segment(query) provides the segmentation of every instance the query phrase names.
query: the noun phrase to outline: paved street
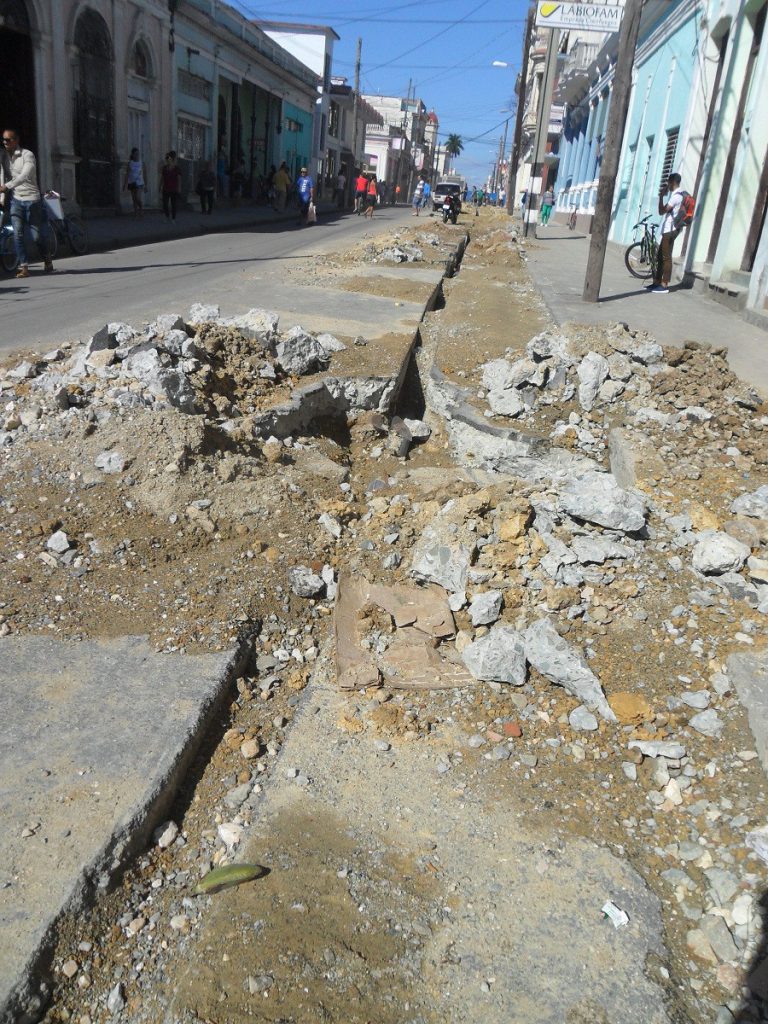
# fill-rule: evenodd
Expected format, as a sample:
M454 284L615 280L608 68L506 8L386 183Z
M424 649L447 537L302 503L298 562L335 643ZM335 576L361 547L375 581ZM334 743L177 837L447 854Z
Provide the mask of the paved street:
M285 286L281 286L280 261L290 261L292 265L309 259L313 254L351 245L371 229L370 223L355 215L324 215L317 227L300 229L293 223L255 225L246 230L161 241L56 261L56 275L44 278L39 265L33 265L31 278L20 282L9 276L0 279L0 293L4 314L0 334L0 350L48 347L91 334L106 321L121 320L136 322L153 319L158 313L172 311L185 312L194 301L214 301L226 316L254 307L285 308ZM377 212L373 227L410 222L410 211L405 208L387 208ZM297 299L295 283L289 288Z

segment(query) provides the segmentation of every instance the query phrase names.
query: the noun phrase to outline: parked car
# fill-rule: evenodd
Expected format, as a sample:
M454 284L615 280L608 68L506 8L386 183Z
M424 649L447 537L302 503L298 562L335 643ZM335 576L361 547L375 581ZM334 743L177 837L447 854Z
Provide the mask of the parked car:
M458 202L458 211L460 213L462 189L460 184L448 182L440 182L433 189L431 195L434 212L442 209L443 201L446 195L452 195L456 197Z

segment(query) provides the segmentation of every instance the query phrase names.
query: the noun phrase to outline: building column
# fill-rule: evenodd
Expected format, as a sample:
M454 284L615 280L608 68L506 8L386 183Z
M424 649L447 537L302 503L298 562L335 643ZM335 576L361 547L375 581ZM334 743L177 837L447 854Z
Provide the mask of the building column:
M592 145L592 140L594 129L596 106L595 102L590 102L590 106L589 115L585 132L584 143L581 150L579 162L578 173L579 183L582 184L592 179L587 176L587 171Z

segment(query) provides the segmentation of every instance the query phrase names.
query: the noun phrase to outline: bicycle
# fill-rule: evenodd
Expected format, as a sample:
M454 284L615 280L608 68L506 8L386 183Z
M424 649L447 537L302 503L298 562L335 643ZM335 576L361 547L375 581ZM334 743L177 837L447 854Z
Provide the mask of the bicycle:
M67 243L73 254L82 255L87 251L87 232L82 219L74 215L65 215L61 205L63 198L54 192L47 192L43 198L46 208L50 228L49 235L49 255L52 260L57 254L59 244ZM7 222L0 229L0 263L7 272L12 273L17 267L18 263L14 243L14 230L11 222Z
M653 215L649 214L633 226L633 231L643 228L643 237L627 248L624 255L624 262L631 275L640 279L646 279L652 276L657 266L658 254L658 243L656 237L656 224L647 224Z
M569 215L567 225L569 230L574 231L576 227L577 223L577 218L578 212L577 207L574 206L571 211Z

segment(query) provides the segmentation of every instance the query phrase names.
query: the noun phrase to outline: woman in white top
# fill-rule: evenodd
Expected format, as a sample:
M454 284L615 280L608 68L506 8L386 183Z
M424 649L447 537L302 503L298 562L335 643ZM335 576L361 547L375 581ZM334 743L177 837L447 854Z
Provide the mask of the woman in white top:
M146 169L139 152L138 148L134 147L131 151L129 159L127 163L123 189L130 191L132 198L134 215L141 216L143 212L143 195L146 190L145 182L146 178Z

